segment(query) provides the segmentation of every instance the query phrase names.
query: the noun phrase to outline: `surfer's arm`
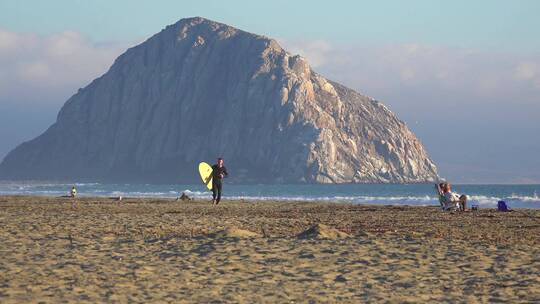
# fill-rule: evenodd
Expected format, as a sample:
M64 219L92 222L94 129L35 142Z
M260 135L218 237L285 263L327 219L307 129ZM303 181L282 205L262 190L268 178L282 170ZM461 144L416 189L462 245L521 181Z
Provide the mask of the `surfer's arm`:
M228 173L226 168L224 166L223 169L224 176L228 177Z

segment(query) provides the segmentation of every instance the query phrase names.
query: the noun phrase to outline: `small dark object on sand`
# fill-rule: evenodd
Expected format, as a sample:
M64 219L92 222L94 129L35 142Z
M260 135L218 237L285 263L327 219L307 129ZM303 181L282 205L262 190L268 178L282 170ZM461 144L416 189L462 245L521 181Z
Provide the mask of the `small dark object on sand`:
M507 202L500 200L502 201L498 201L498 211L503 212L509 212L514 211L510 209L506 203Z
M176 200L189 201L193 199L191 198L183 192L182 195Z

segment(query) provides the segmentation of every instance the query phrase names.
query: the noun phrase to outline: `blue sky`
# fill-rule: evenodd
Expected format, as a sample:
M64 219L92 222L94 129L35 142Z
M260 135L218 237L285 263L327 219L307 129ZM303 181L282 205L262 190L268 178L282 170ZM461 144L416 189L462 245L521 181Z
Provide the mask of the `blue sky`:
M288 1L284 0L262 1L119 1L93 0L14 1L1 0L0 5L0 25L10 30L48 34L69 30L79 31L95 41L131 40L149 36L181 18L189 16L202 16L273 37L289 38L322 39L337 42L356 40L368 43L401 43L410 42L486 49L495 47L506 51L535 52L540 51L540 39L536 39L540 25L540 2L532 0L502 1L498 0L452 1L441 0L403 1Z
M76 90L105 72L115 58L125 50L182 18L200 16L226 23L245 30L275 38L289 51L306 56L315 70L328 77L384 102L418 135L439 167L442 175L454 181L475 183L490 182L540 182L540 136L540 38L540 1L281 1L59 1L16 1L0 0L0 139L0 158L17 145L38 135L53 123L60 107Z

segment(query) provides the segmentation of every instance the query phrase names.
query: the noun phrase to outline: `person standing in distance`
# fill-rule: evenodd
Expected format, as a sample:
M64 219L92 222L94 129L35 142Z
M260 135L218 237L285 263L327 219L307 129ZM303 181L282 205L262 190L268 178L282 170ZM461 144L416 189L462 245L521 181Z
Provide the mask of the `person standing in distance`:
M220 202L222 194L222 179L228 175L227 169L224 165L224 161L222 158L218 158L217 163L212 166L213 171L212 172L212 176L213 180L212 182L213 204L217 205Z
M75 187L76 186L73 186L70 192L70 196L73 198L75 198L77 195L77 191Z

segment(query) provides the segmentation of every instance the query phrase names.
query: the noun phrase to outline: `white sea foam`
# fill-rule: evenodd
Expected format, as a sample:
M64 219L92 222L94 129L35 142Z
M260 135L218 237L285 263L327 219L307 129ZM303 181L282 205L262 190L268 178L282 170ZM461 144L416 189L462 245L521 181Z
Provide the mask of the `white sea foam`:
M106 196L110 196L114 197L118 196L129 197L149 197L164 198L171 197L171 194L168 192L140 192L136 191L132 192L128 191L124 192L125 191L112 191Z
M344 202L364 204L416 205L421 206L431 205L435 207L439 205L438 199L435 195L431 195L431 189L405 188L405 190L412 189L411 194L418 191L419 195L395 195L403 190L405 186L385 186L384 193L379 189L379 195L347 195L347 193L370 192L376 192L366 186L361 186L366 190L355 188L348 189L341 186L335 189L324 186L301 186L297 188L293 186L269 186L232 186L225 188L224 199L230 199L252 201L270 200L285 201L311 201ZM211 192L199 186L186 188L182 191L177 191L179 186L171 185L141 185L119 184L81 183L77 186L80 196L89 196L112 197L118 196L129 197L151 197L172 198L177 197L183 193L197 199L211 199ZM499 200L504 200L512 207L521 207L540 208L540 198L537 193L532 191L525 195L523 188L518 188L522 193L514 192L506 196L489 195L488 191L483 188L477 190L471 189L469 197L470 204L476 204L485 208L491 208L496 207ZM63 183L11 183L0 183L0 195L34 195L57 196L66 195L73 184ZM420 195L424 191L428 195Z
M540 202L540 198L535 191L534 194L531 196L521 196L513 194L512 195L508 197L508 199L515 200L525 201Z

